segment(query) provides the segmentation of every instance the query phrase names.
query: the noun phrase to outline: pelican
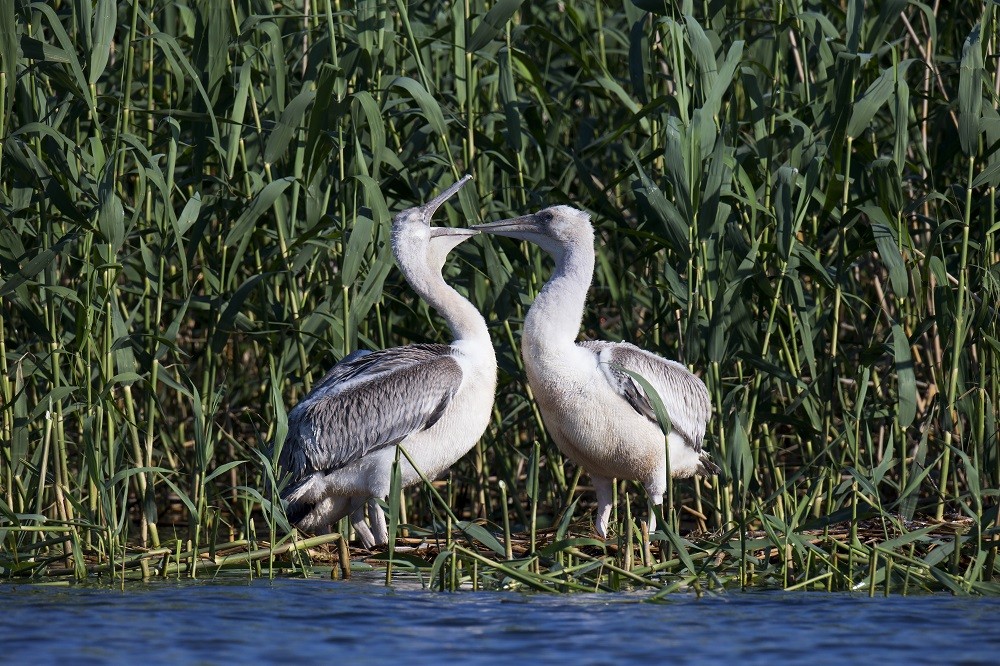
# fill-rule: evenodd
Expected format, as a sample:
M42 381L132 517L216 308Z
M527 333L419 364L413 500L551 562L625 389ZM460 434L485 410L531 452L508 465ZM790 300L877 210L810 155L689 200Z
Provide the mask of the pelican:
M444 281L441 271L449 251L477 232L471 229L430 227L430 218L438 208L472 178L468 175L428 203L396 214L392 229L392 249L399 268L411 287L445 319L455 340L450 344L415 344L371 352L359 350L341 360L288 415L288 433L279 457L280 466L292 476L281 497L287 502L286 516L300 528L318 533L333 531L336 521L348 514L362 545L369 549L389 542L385 516L374 499L388 496L396 446L403 447L414 463L400 457L403 487L420 481L418 469L431 479L437 478L472 447L487 427L494 399L497 365L486 323L477 309ZM367 507L372 529L364 522Z
M704 383L683 366L625 342L590 341L576 342L594 269L594 233L588 213L561 204L521 217L471 227L484 232L534 242L555 259L555 269L525 316L521 350L528 380L547 430L559 449L590 475L598 500L595 530L605 539L612 505L613 480L617 478L641 481L654 505L661 506L667 487L668 462L662 433L649 397L625 369L643 377L656 391L668 413L672 427L668 435L669 469L673 477L689 477L695 474L716 474L720 471L701 447L711 410L709 395ZM655 512L649 519L650 531L655 530Z

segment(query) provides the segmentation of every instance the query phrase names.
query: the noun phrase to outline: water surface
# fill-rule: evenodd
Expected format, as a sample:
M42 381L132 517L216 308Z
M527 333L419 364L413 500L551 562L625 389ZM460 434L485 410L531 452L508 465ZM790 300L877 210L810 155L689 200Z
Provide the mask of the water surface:
M0 585L0 663L157 663L188 664L326 662L333 664L491 663L544 663L564 665L646 663L682 664L797 663L822 664L881 663L930 664L994 664L1000 661L1000 639L996 628L1000 599L960 598L942 595L880 598L825 593L731 592L702 599L678 593L662 603L644 603L650 593L552 595L485 592L438 593L416 589L410 583L387 589L367 575L348 581L310 580L156 583L121 591L93 586L59 587Z

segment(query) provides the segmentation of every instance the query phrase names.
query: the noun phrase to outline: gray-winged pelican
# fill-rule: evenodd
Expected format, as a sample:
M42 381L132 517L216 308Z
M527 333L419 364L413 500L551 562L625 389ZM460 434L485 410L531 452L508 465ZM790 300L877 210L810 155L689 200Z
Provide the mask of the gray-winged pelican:
M485 321L477 309L444 281L441 271L449 251L477 232L471 229L430 227L433 212L472 178L468 175L425 205L405 210L394 217L391 244L396 261L410 286L445 319L455 339L452 344L415 344L372 352L358 351L342 359L288 415L288 433L278 462L293 478L283 492L289 519L301 528L316 532L333 531L336 521L350 513L352 524L365 548L387 544L388 534L384 514L373 499L388 496L396 446L402 446L419 469L430 479L437 478L472 447L487 427L494 400L497 364ZM404 457L400 457L403 487L419 482L420 475ZM374 533L364 521L366 504Z
M643 377L657 392L671 420L672 429L668 436L670 474L676 478L720 472L701 447L711 410L709 394L703 382L684 367L631 344L600 341L576 342L594 269L594 234L588 213L567 206L553 206L534 214L472 227L483 232L526 240L538 245L555 259L555 269L531 306L524 322L521 351L530 385L548 431L560 450L590 475L599 501L595 525L597 532L605 538L612 505L613 479L618 478L641 481L655 505L660 505L667 487L667 463L663 437L652 404L641 386L621 367ZM650 531L655 529L655 516L650 516Z

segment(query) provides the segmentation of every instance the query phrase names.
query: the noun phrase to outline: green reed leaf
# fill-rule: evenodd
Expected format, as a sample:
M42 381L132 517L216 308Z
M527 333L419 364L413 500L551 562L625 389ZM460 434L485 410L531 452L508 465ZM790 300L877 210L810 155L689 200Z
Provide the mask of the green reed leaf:
M388 89L401 88L417 103L426 121L438 136L447 137L447 131L443 112L438 102L422 85L412 78L402 76L396 78L389 84Z
M503 31L505 26L525 0L497 0L483 17L481 22L474 31L466 46L466 50L473 53L479 51L489 44Z
M93 41L91 45L88 79L89 83L94 84L104 72L109 59L117 23L117 0L98 0L93 18Z
M284 177L267 184L255 196L246 210L242 213L225 239L225 245L233 246L244 240L246 235L251 232L258 220L266 210L270 208L278 198L293 181L294 177Z
M62 251L77 240L79 236L75 233L65 235L50 247L40 252L33 257L13 274L5 279L0 289L0 297L6 297L25 282L32 279L40 272L55 261Z
M295 133L299 130L308 107L315 99L316 93L310 90L305 90L300 93L286 106L276 127L269 137L264 152L264 163L272 164L283 156L287 152L289 144Z
M980 25L976 25L963 45L959 78L959 136L963 153L967 156L974 156L978 153L980 128L982 113L982 92L983 62Z
M870 219L872 232L880 257L888 272L891 284L895 293L901 297L906 297L908 292L908 280L905 262L899 249L893 224L881 208L874 206L864 206L859 209Z
M786 165L778 169L775 175L776 181L775 210L777 221L777 244L779 256L786 261L790 258L793 241L797 232L795 211L792 202L792 191L796 178L796 170Z
M894 324L892 329L893 349L895 367L897 378L897 420L901 426L905 428L912 424L916 414L916 403L917 391L914 364L909 341L904 330L900 324Z
M903 60L896 68L883 70L878 77L865 91L861 97L855 100L846 131L847 136L856 138L868 128L875 115L897 91L896 80L903 78L908 67L914 60Z
M354 223L349 232L347 247L344 252L342 280L343 286L352 286L357 277L358 272L365 258L366 250L373 241L373 233L376 226L374 220L364 215L359 215L354 218Z
M20 25L14 18L14 3L0 3L0 70L8 82L15 81L17 77L18 53L18 29ZM4 108L8 110L13 106L17 87L8 83L5 87L4 94ZM0 117L0 128L7 129L7 118L5 113L5 117ZM26 57L31 57L25 48L22 41L21 48ZM22 40L31 39L23 35Z

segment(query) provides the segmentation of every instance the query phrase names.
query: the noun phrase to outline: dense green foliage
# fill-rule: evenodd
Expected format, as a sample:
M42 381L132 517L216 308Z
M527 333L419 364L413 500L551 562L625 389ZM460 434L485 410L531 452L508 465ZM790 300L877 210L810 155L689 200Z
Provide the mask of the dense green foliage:
M422 528L460 520L467 539L493 546L498 583L597 589L612 575L658 585L699 580L865 589L944 586L955 591L995 591L1000 460L997 427L1000 280L995 188L1000 181L996 3L839 0L564 2L215 1L16 0L0 3L0 574L24 575L110 562L124 569L136 545L169 554L227 541L287 540L266 488L271 466L262 449L284 435L285 413L336 360L354 349L448 340L448 331L395 272L387 238L392 212L423 201L466 171L477 178L438 224L464 225L565 202L592 211L599 233L597 269L583 335L631 341L685 363L705 379L715 404L707 443L723 475L672 486L658 562L632 569L645 502L639 487L621 483L618 550L586 538L591 497L548 439L527 393L516 350L522 317L550 267L537 248L482 237L459 247L446 273L490 321L502 369L494 423L446 483L405 492L403 521ZM450 561L452 582L492 560L449 540L437 568ZM531 533L521 556L467 520ZM535 533L544 520L560 521L556 544L539 552Z

